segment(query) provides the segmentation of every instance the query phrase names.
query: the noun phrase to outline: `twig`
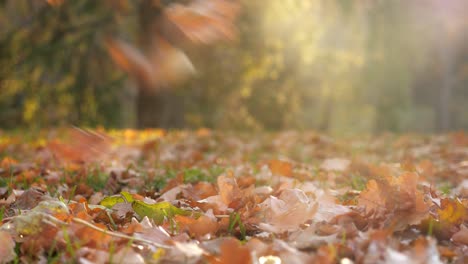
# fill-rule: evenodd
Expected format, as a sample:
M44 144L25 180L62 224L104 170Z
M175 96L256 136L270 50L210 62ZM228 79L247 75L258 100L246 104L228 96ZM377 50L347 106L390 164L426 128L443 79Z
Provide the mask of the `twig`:
M161 244L153 241L141 238L134 237L119 233L103 229L92 224L86 221L79 218L72 218L72 221L81 224L86 225L86 226L103 233L109 235L120 238L122 238L147 244L148 244L161 248L167 249L171 248L170 246Z
M111 236L126 239L133 241L139 242L150 245L155 246L160 248L169 249L172 247L167 245L166 245L142 238L135 237L115 232L98 227L84 220L79 218L74 217L73 216L72 221L76 223L81 224L98 231ZM42 213L39 213L45 218L42 220L49 224L57 224L63 226L68 226L69 224L54 217L50 215Z

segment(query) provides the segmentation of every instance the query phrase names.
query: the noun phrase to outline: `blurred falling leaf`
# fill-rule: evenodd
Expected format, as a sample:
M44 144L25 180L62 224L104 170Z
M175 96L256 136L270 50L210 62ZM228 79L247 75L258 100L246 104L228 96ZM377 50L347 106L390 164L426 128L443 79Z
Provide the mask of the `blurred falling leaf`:
M238 1L220 0L195 0L187 5L175 4L168 6L162 21L162 31L165 37L172 41L180 39L174 39L182 34L192 42L196 43L207 44L225 39L230 40L234 40L236 35L236 28L233 22L239 12L240 7Z
M152 8L159 8L160 14L150 22L152 30L148 38L150 43L144 43L148 47L143 51L130 44L111 36L106 37L104 43L111 57L118 66L139 82L140 89L145 89L150 92L154 92L167 86L184 80L195 73L193 65L181 48L185 44L208 44L222 40L233 40L236 35L234 21L239 11L239 5L238 1L218 0L208 0L204 1L196 0L185 5L176 3L165 6L161 2L153 3Z
M64 163L85 163L98 160L109 153L112 140L110 137L101 132L100 132L73 127L73 128L68 129L68 139L64 142L58 140L54 140L48 143L47 147L53 154L55 158Z
M63 4L64 2L64 0L46 0L49 5L57 7L55 6L59 6Z

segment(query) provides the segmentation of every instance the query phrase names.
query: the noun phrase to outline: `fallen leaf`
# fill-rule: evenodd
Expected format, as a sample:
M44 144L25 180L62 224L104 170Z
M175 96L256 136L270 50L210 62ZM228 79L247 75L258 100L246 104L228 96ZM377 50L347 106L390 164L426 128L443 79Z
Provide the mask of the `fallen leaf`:
M292 177L293 175L293 166L290 162L282 160L280 160L274 159L276 160L271 160L268 162L268 166L273 175L279 175L288 177Z
M458 244L468 245L468 229L466 226L462 225L459 231L454 234L453 235L451 239L454 242Z
M351 163L351 161L347 159L334 158L332 159L328 159L324 160L320 166L320 168L326 171L346 171Z
M15 242L9 233L4 231L0 230L0 263L9 263L9 262L14 260L16 256L15 249Z

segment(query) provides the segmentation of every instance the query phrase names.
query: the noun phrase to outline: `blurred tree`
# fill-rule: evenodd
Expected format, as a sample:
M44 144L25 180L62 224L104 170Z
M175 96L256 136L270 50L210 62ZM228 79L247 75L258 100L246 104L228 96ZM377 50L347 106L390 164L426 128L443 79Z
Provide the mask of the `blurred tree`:
M236 24L238 37L234 44L219 43L208 47L192 45L201 42L214 43L213 35L227 37L217 31L231 32L236 13L229 9L203 7L206 3L225 2L220 0L175 1L126 0L76 1L2 0L0 4L0 127L33 126L37 127L62 124L118 126L208 127L230 129L318 129L338 134L389 131L429 131L453 129L468 129L468 111L465 105L468 98L468 48L464 44L467 38L466 0L431 1L419 0L412 1L272 0L268 2L241 0L242 10ZM190 61L197 73L184 83L177 82L191 73ZM218 13L211 24L205 20ZM174 27L177 23L196 27ZM205 15L196 15L202 9Z
M0 41L1 50L0 57L1 68L0 77L1 94L0 99L0 111L7 114L0 116L0 122L3 127L15 127L19 125L56 125L69 122L87 125L114 125L119 117L114 114L115 102L119 89L115 89L122 78L114 70L100 44L99 33L95 28L110 25L115 18L107 11L106 3L99 1L67 1L60 5L50 6L44 1L18 0L20 1L2 1L0 8L0 17L4 18Z

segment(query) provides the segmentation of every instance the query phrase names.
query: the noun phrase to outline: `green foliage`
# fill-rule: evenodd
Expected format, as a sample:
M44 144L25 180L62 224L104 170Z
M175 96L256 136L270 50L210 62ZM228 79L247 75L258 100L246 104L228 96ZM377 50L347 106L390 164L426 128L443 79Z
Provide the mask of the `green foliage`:
M153 182L153 186L155 190L160 190L164 188L169 180L176 177L177 176L177 172L174 170L170 169L166 169L166 173L163 175L158 176Z
M115 107L117 103L118 88L121 77L114 69L100 43L102 31L95 29L112 27L114 18L102 1L64 1L63 6L51 7L44 1L38 1L33 5L27 5L31 1L20 0L0 5L0 17L5 18L5 30L0 32L0 44L2 48L0 55L0 85L1 89L0 106L2 127L15 127L19 125L26 125L34 127L70 123L89 125L101 124L105 125L116 124Z
M95 169L94 171L87 174L86 180L86 184L91 187L94 189L92 190L102 190L105 186L109 175L103 172L98 169Z

